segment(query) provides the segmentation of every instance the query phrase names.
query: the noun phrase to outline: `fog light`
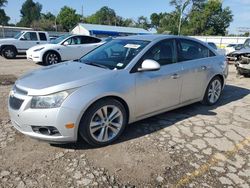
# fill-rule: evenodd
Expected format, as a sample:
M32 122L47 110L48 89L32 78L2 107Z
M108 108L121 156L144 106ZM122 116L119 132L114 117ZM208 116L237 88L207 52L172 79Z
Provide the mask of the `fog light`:
M57 128L50 126L32 126L32 130L36 133L44 135L50 136L54 135L52 136L60 136L60 134L58 130L57 129Z

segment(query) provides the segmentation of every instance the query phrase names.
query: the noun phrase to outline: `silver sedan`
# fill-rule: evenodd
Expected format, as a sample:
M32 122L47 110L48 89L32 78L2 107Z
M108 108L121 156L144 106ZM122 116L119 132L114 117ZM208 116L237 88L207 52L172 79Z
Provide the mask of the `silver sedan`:
M34 138L44 140L52 143L57 142L61 143L78 141L78 134L90 144L96 146L103 146L111 143L119 137L127 124L167 111L200 101L208 105L214 105L220 98L228 72L228 67L224 56L219 55L213 48L200 41L186 37L159 35L146 35L142 36L132 36L115 39L92 51L77 61L67 62L47 67L30 73L20 78L15 84L9 95L9 112L14 127L22 133Z

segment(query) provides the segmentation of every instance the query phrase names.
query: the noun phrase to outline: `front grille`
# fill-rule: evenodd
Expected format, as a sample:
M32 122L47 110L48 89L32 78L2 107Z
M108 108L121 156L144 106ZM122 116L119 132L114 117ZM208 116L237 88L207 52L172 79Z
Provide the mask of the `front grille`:
M10 96L9 99L9 104L11 108L15 110L19 110L21 106L24 101L24 100L19 99L13 96Z

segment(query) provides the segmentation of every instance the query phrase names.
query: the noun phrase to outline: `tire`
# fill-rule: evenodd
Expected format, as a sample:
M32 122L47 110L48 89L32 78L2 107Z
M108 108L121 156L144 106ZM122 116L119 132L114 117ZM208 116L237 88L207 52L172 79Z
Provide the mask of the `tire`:
M222 90L222 81L220 77L217 76L213 78L210 82L207 87L206 92L203 99L202 103L207 105L210 106L211 106L217 103L219 100L221 96Z
M82 138L88 143L93 146L97 147L98 146L104 146L108 145L116 140L122 133L127 123L127 114L125 109L123 105L119 101L112 99L104 99L98 101L91 106L86 112L83 116L80 122L79 129L79 133Z
M16 49L14 47L8 46L4 48L3 48L2 52L2 56L6 58L7 59L14 59L16 57L17 53Z
M60 57L57 53L53 52L47 52L49 53L45 54L45 56L43 64L48 65L46 66L56 64L61 62L61 58Z

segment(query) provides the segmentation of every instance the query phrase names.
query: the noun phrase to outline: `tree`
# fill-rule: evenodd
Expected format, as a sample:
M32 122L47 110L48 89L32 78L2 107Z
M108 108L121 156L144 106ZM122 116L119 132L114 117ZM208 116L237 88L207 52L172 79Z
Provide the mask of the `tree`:
M188 25L186 34L197 35L223 35L223 37L226 33L226 30L229 26L233 19L233 16L231 10L227 7L223 8L222 6L222 2L219 0L208 0L204 5L202 9L202 11L199 11L194 9L190 12L189 17L189 25Z
M139 16L136 24L136 27L142 28L148 30L150 27L149 21L148 21L147 17L141 16L140 17Z
M175 10L169 13L163 13L157 14L155 13L151 15L151 22L153 26L157 29L158 33L160 33L168 31L172 34L176 34L180 33L186 35L226 35L226 30L229 26L233 19L232 11L227 7L223 8L221 0L171 0L171 5L175 6Z
M64 30L69 31L76 25L80 22L81 17L80 15L76 13L76 10L66 6L64 6L60 11L57 17L58 23L62 26Z
M151 20L151 26L155 28L155 29L159 29L158 28L160 24L160 22L161 16L156 13L152 13L154 14L151 14L150 18Z
M32 25L34 29L41 30L51 31L56 29L56 22L55 24L56 20L55 14L54 16L51 12L47 12L49 13L44 14L46 13L41 13L41 18L39 20L35 21L33 21Z
M7 0L0 0L0 19L0 25L8 25L8 23L10 19L6 14L4 10L4 9L1 8L2 7L4 7L7 2Z
M87 22L90 23L94 24L111 25L117 25L117 18L116 14L114 10L106 6L103 7L94 14L93 14L87 18Z
M42 6L41 4L37 2L38 3L33 2L33 0L26 0L23 4L21 10L20 9L21 15L21 21L16 25L20 26L23 26L30 27L33 21L36 21L40 19L41 15Z

